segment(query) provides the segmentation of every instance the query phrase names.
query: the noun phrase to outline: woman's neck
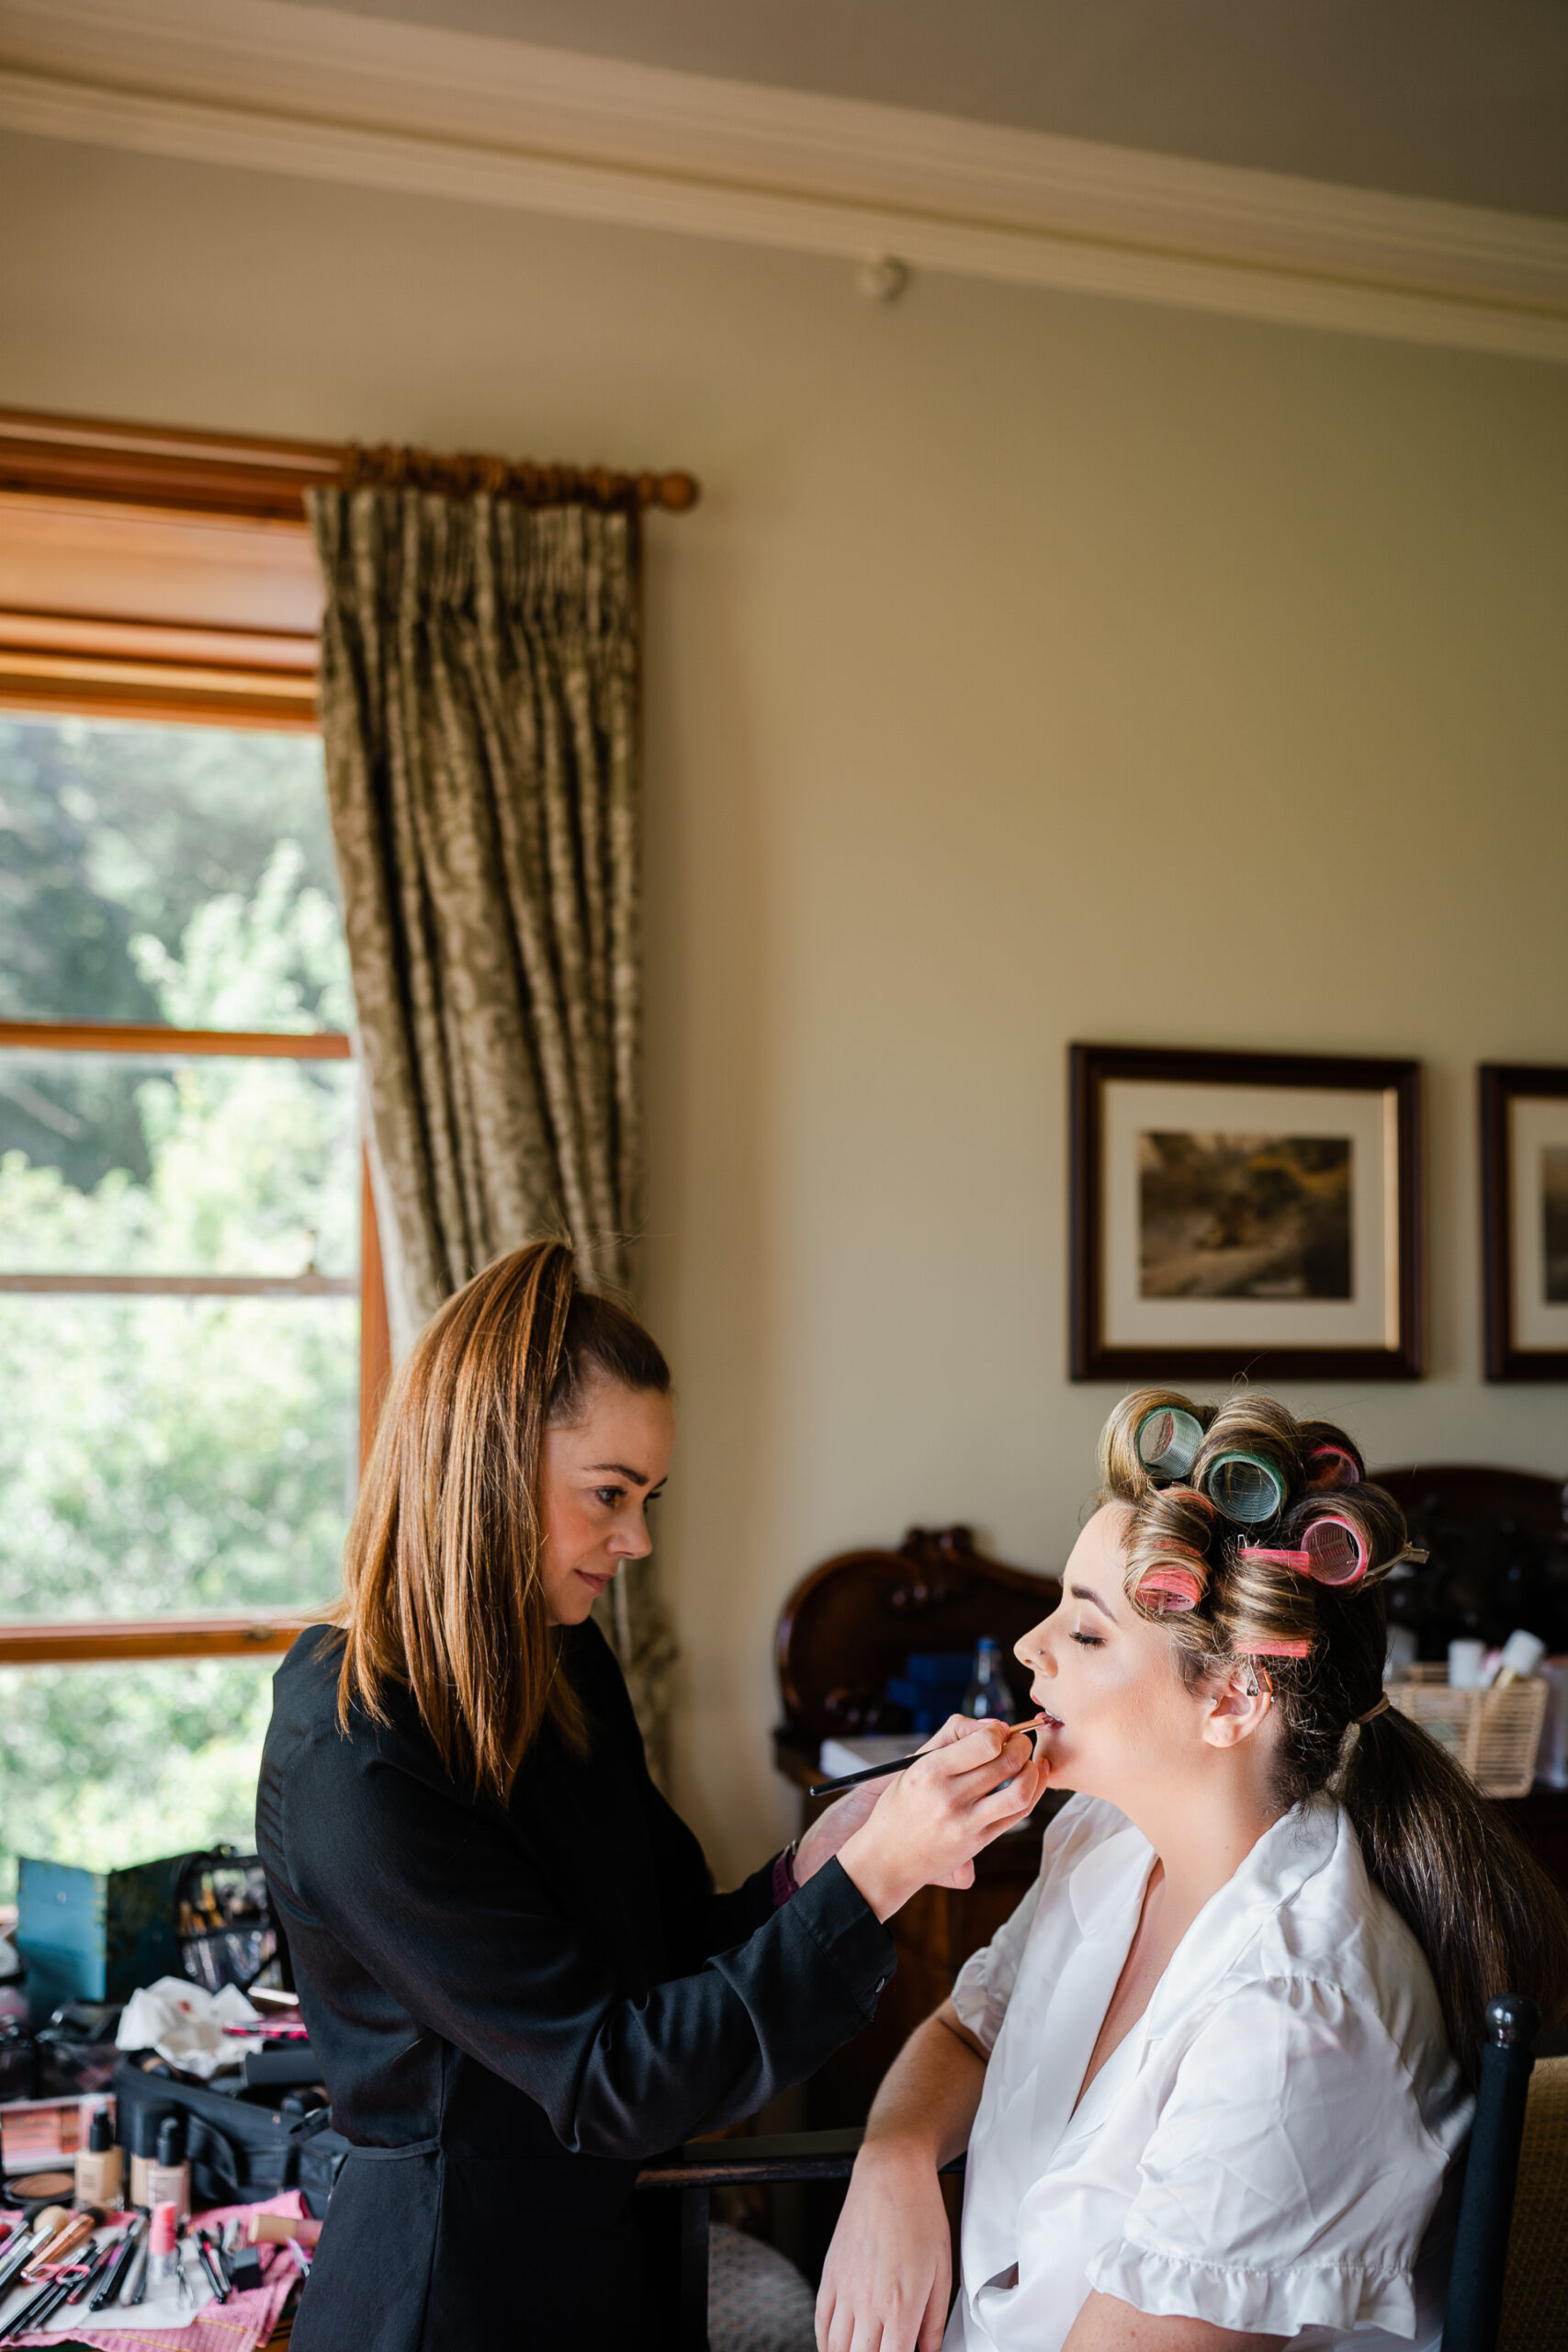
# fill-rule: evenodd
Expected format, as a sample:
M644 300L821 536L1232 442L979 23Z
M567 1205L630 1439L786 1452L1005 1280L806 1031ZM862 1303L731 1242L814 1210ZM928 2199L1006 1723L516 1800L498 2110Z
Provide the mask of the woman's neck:
M1136 1792L1134 1803L1122 1808L1153 1848L1162 1868L1164 1889L1162 1906L1168 1920L1181 1922L1181 1932L1235 1873L1259 1840L1287 1810L1249 1773L1219 1771L1206 1776L1194 1787Z

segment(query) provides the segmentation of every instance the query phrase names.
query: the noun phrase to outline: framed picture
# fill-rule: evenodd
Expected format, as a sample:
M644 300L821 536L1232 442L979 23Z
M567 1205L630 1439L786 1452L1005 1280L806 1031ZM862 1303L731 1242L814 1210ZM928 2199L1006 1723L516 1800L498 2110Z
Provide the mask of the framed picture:
M1489 1380L1568 1380L1568 1067L1483 1065L1480 1072L1486 1374Z
M1413 1061L1077 1045L1071 1048L1071 1372L1074 1379L1159 1379L1178 1375L1416 1379L1424 1369L1420 1065Z

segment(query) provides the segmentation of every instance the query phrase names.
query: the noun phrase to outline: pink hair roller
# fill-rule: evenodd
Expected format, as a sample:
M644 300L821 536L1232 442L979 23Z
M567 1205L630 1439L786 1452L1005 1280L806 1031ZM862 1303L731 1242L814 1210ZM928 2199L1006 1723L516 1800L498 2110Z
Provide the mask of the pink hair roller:
M1306 1571L1314 1580L1333 1588L1345 1589L1359 1583L1367 1572L1368 1561L1366 1543L1360 1530L1349 1520L1333 1513L1314 1519L1303 1532L1300 1540L1310 1564Z
M1238 1557L1248 1562L1288 1567L1330 1588L1346 1589L1359 1582L1367 1571L1367 1551L1360 1531L1348 1520L1337 1514L1325 1514L1311 1521L1301 1535L1301 1549L1238 1546Z
M1193 1572L1173 1566L1153 1567L1139 1579L1136 1597L1147 1607L1155 1608L1158 1613L1186 1613L1196 1607L1201 1596L1201 1586ZM1160 1596L1157 1602L1152 1599L1153 1594Z
M1330 1442L1314 1448L1308 1458L1310 1475L1309 1483L1314 1487L1344 1488L1360 1483L1360 1470L1353 1456L1344 1448Z
M1311 1639L1290 1640L1280 1639L1270 1641L1253 1641L1237 1644L1235 1647L1238 1655L1252 1657L1302 1658L1310 1655L1313 1645Z

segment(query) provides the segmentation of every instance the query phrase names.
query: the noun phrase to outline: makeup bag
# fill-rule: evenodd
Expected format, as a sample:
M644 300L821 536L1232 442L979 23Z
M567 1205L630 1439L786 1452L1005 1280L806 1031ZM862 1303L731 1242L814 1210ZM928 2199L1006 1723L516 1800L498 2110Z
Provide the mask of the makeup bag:
M328 2107L300 2112L298 2104L272 2108L234 2093L175 2077L157 2060L126 2058L116 2070L112 2086L116 2100L117 2137L127 2148L136 2143L136 2114L177 2111L185 2120L186 2157L191 2167L193 2202L198 2207L260 2201L291 2187L302 2190L310 2211L319 2218L351 2143L332 2130Z

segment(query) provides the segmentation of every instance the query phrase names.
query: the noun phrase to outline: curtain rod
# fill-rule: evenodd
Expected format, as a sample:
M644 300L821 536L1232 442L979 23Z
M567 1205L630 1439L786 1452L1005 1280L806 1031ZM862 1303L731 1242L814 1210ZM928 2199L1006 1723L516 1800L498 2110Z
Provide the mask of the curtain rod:
M656 507L674 514L689 511L700 499L699 484L688 472L639 472L517 461L485 454L443 455L418 448L242 436L22 411L0 411L0 491L130 503L303 525L303 492L313 487L410 486L457 495L482 491L534 505L570 502L623 510Z

